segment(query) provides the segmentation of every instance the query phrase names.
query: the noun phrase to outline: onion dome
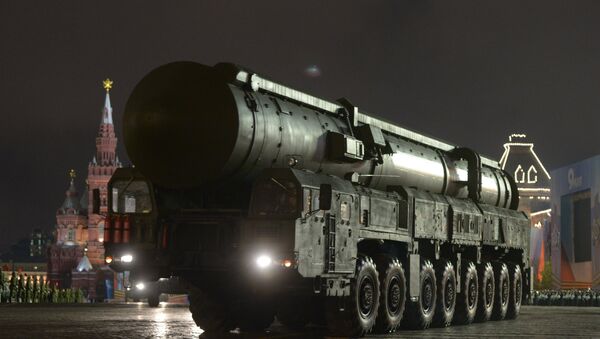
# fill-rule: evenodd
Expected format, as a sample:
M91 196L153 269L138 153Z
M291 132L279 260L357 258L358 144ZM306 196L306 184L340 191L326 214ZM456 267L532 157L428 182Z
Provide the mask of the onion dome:
M75 171L73 169L69 171L70 181L69 188L65 193L66 197L62 205L58 210L58 214L81 214L81 207L77 191L74 182L76 175Z

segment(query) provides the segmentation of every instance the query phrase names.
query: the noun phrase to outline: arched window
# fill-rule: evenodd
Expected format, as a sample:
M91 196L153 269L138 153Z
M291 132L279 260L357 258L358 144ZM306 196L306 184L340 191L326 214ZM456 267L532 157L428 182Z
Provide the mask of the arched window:
M104 221L100 221L98 224L98 241L103 242L104 240Z
M525 172L520 164L519 164L514 173L514 178L517 184L518 183L525 183Z
M537 172L536 168L532 165L531 165L527 172L527 182L530 183L537 183Z
M67 241L74 241L75 237L75 230L71 227L70 226L67 232Z

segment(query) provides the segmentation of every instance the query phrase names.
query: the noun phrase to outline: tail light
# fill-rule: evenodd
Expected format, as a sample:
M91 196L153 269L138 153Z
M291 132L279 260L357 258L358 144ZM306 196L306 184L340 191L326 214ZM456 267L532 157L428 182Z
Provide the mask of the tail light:
M113 242L116 243L120 243L121 241L122 225L120 216L116 216L114 222Z
M130 241L130 234L131 232L130 227L130 223L129 216L125 215L127 216L124 217L123 224L122 243L129 243Z
M104 229L104 242L106 243L110 243L111 241L112 225L112 221L110 216L107 216L105 220Z

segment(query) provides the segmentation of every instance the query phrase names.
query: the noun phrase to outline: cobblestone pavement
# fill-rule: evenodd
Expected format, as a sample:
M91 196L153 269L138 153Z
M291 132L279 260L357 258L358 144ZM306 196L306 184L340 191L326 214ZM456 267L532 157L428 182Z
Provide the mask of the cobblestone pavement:
M258 338L324 338L324 331L319 328L310 328L302 332L292 332L276 323L265 333L231 334L210 335L195 326L186 306L161 304L160 308L150 308L142 303L128 303L130 304L62 305L0 305L0 338L201 338L228 338L235 339ZM590 307L550 307L524 306L521 315L517 320L484 323L446 328L435 328L422 331L400 331L393 335L382 335L368 336L375 338L412 338L416 337L435 338L447 337L456 338L534 337L561 338L571 337L588 338L600 338L600 308Z

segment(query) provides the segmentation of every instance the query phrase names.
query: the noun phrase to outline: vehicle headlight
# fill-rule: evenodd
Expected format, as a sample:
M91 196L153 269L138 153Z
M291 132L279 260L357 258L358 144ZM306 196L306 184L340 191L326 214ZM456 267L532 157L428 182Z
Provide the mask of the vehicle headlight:
M121 256L121 262L128 263L132 262L133 258L133 256L129 254L128 254Z
M271 265L272 261L271 257L270 257L266 255L261 255L256 258L256 263L258 267L262 269L266 268Z
M143 290L145 288L145 284L141 282L136 284L136 289L141 290Z

